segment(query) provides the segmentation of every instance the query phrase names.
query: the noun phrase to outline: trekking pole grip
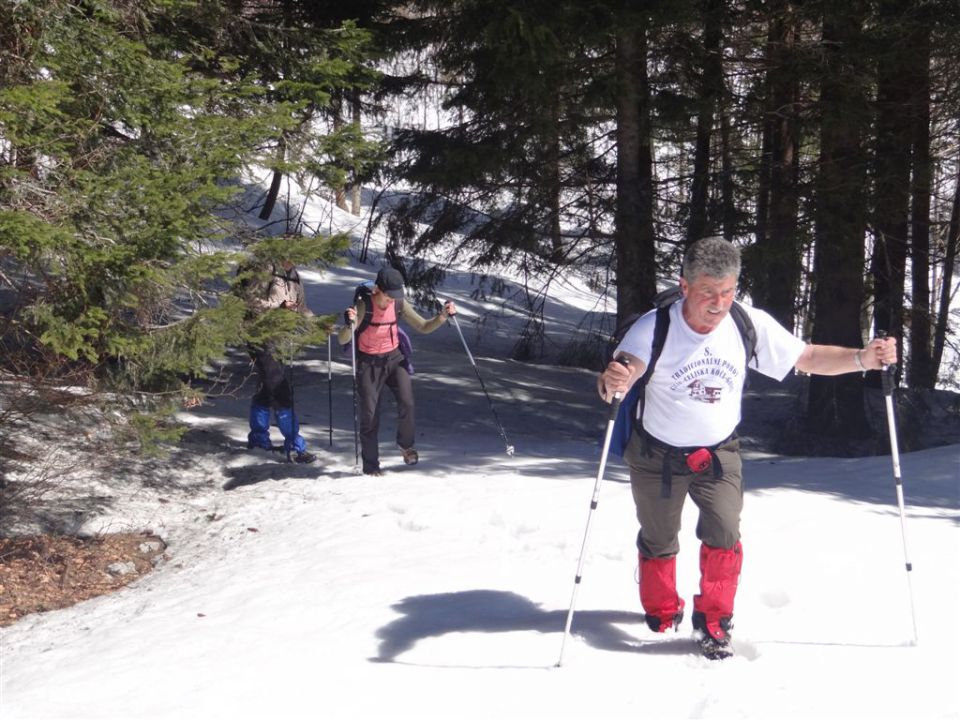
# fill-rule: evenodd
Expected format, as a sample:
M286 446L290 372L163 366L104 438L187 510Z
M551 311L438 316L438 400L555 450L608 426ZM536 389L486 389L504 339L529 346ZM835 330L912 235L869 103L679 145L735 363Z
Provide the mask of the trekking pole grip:
M615 393L610 403L610 409L609 420L614 421L617 417L621 403L623 398L623 394L619 393ZM629 368L629 361L625 356L621 355L614 360L625 367Z
M881 375L883 394L888 397L892 396L895 388L895 377L896 365L887 365L882 368Z
M883 393L886 397L891 397L895 388L896 382L896 363L889 365L883 365L881 369L881 381ZM882 339L887 337L886 331L880 331L877 336Z
M618 414L619 410L622 400L620 393L616 393L610 403L609 420L615 420Z

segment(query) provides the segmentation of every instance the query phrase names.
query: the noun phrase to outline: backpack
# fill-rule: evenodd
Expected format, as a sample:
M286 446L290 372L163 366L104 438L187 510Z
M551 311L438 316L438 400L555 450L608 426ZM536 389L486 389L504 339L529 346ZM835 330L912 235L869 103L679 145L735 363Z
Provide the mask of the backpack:
M266 299L273 283L275 278L280 278L286 282L302 284L296 267L288 272L272 263L265 263L254 258L240 261L235 272L236 281L233 289L235 294L247 304L249 310L258 310L258 302Z
M238 263L235 273L236 280L233 286L233 293L245 302L249 308L254 308L255 302L265 298L270 286L274 270L272 265L269 266L253 258L249 258Z
M366 310L364 315L355 331L354 335L358 335L372 324L372 297L373 282L366 281L358 286L355 291L353 301L354 306L362 299ZM408 334L399 326L398 321L387 323L396 327L399 348L404 358L401 365L410 375L414 375L414 368L412 362L412 344ZM395 299L395 308L397 319L402 314L404 298ZM344 354L350 353L352 340L342 346Z
M645 388L654 370L665 343L670 323L670 307L683 296L679 286L674 286L657 294L653 299L656 315L650 359L643 374L634 384L622 400L615 421L609 451L622 458L634 429L634 421L642 421L645 396ZM745 367L749 367L750 361L756 358L757 333L752 321L747 313L739 303L735 301L730 308L730 314L741 336L745 351ZM638 313L630 316L617 328L608 345L608 357L612 358L613 352L630 328L643 313ZM744 386L747 386L746 376Z

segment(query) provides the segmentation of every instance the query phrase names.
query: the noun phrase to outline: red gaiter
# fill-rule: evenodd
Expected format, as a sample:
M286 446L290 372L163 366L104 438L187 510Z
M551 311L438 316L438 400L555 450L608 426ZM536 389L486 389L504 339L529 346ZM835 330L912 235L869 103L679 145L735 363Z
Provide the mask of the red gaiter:
M640 578L640 597L642 606L647 617L659 620L658 632L664 632L673 626L674 618L683 609L683 602L679 597L676 590L675 557L665 558L647 558L640 554L639 572Z
M726 631L721 625L722 620L729 622L733 615L734 604L742 563L742 546L739 541L732 549L716 548L702 543L700 553L700 567L701 573L700 594L694 596L694 614L702 613L705 619L706 629L714 637L720 639L727 637Z

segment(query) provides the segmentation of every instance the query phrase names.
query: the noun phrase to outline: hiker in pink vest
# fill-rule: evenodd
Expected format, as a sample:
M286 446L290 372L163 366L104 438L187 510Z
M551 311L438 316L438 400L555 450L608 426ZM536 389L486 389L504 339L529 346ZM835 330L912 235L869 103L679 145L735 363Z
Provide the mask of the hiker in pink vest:
M398 416L397 440L404 462L409 465L417 464L419 458L415 445L414 399L411 379L405 356L401 351L402 332L398 323L401 318L418 333L430 333L442 326L448 317L456 313L454 302L446 302L442 312L430 320L423 318L405 301L403 276L395 268L384 268L379 272L373 285L359 288L354 299L354 304L345 311L346 326L339 330L338 339L342 345L356 339L356 378L359 403L359 428L363 474L381 476L378 445L380 396L384 386L389 387L397 402Z

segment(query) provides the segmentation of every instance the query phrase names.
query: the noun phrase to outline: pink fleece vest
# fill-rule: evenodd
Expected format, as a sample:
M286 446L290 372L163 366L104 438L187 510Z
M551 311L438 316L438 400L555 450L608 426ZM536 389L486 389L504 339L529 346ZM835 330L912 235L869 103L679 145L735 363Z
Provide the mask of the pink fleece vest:
M386 309L382 310L377 306L376 302L371 298L367 312L372 312L371 320L369 324L359 336L357 346L360 351L367 354L378 355L385 354L399 347L397 328L396 303L390 303Z

